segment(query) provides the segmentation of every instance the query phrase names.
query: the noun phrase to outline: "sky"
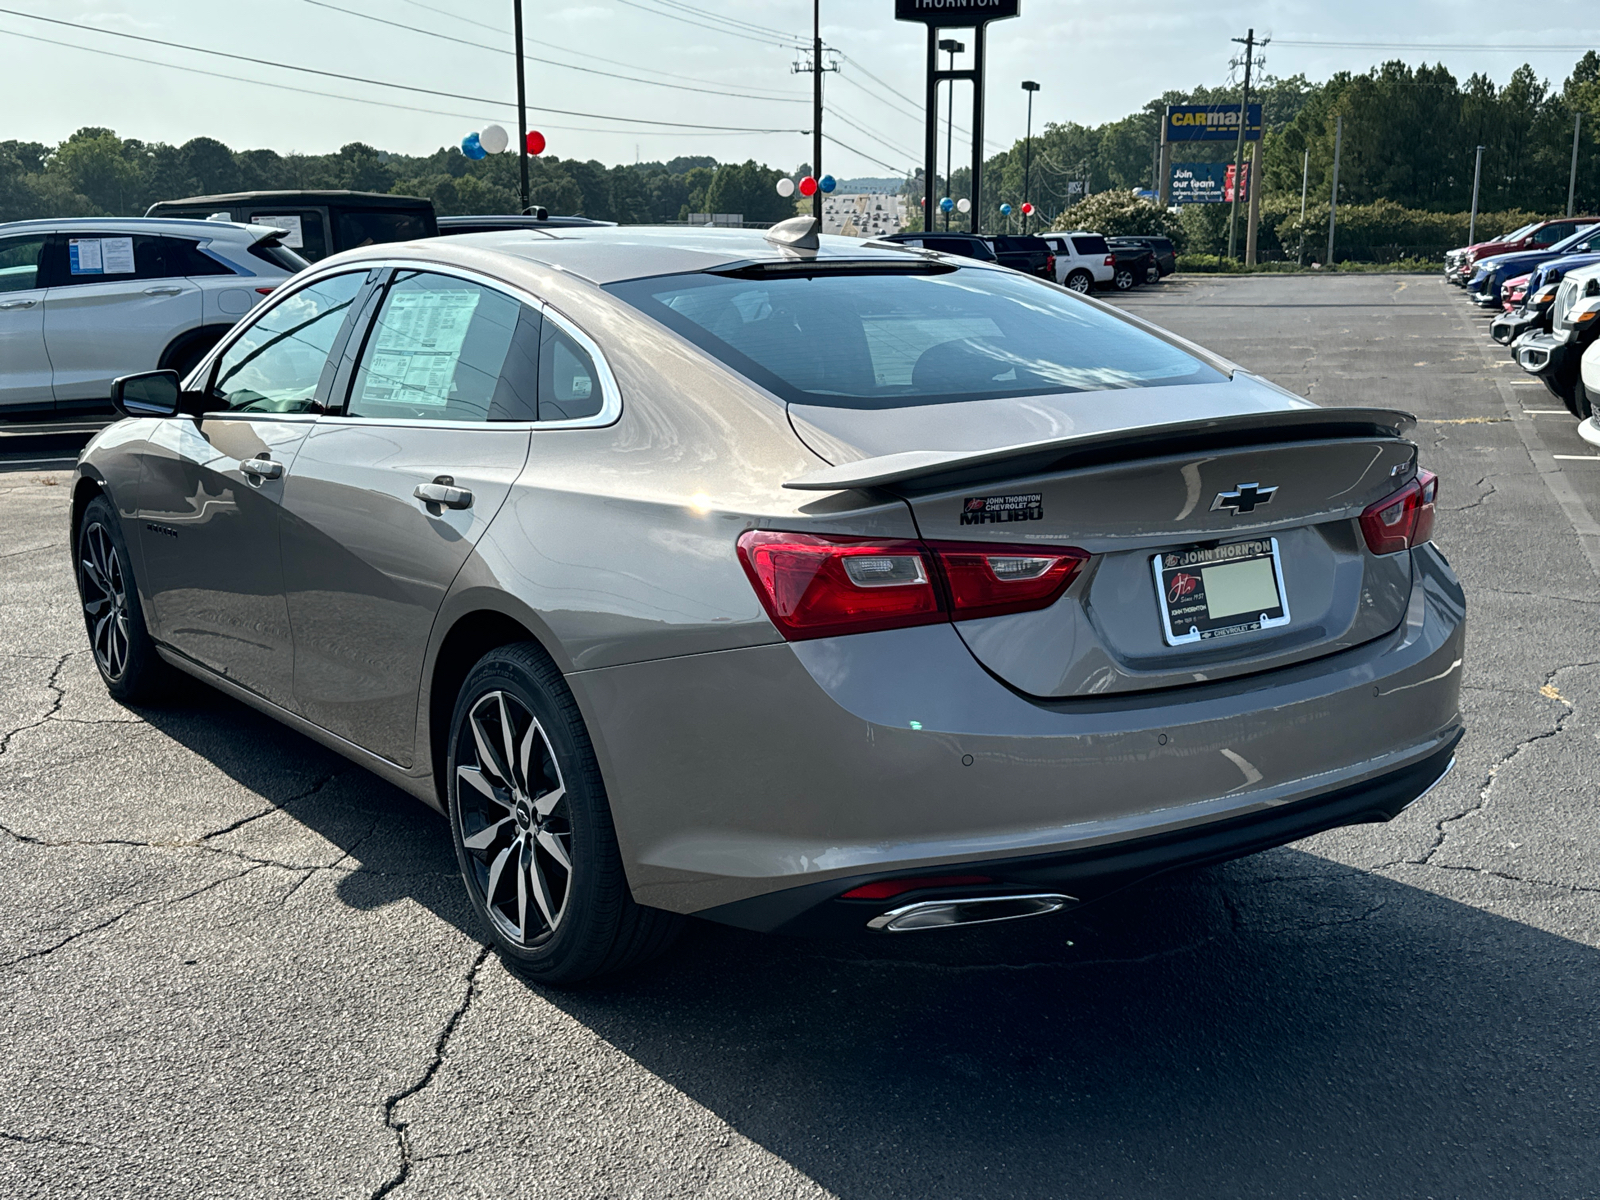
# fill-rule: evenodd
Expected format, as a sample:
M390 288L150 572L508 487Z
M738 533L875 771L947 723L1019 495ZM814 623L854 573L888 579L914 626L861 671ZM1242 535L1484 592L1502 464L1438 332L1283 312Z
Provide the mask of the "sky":
M247 5L201 0L0 0L0 137L56 143L81 126L108 126L125 137L179 143L204 134L235 148L325 153L353 140L404 153L428 153L494 121L515 131L512 0L277 0ZM1028 116L1022 79L1038 81L1032 122L1099 123L1120 118L1167 89L1227 83L1246 28L1275 39L1264 51L1268 73L1321 79L1338 70L1362 71L1387 58L1443 63L1460 78L1481 70L1500 82L1525 61L1558 86L1586 47L1600 45L1600 12L1570 0L1516 9L1521 25L1507 25L1508 7L1483 0L1361 0L1212 4L1159 0L1090 4L1060 0L1021 0L1021 17L989 25L986 152L1001 150L1023 135ZM617 163L698 154L789 168L811 158L809 75L793 73L797 38L809 40L812 5L801 0L524 0L529 125L545 134L548 154ZM841 178L903 174L920 158L924 30L893 19L894 0L821 0L822 36L840 70L826 73L825 169ZM956 124L970 119L971 88L957 84ZM955 161L971 157L958 132ZM118 35L181 43L186 50Z

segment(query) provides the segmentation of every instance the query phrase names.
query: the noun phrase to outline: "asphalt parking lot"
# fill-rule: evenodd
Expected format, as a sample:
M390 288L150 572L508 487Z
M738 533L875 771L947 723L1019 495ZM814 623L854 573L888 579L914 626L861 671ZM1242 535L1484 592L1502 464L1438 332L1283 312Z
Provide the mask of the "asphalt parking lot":
M1483 317L1436 277L1174 279L1119 302L1320 403L1393 405L1417 412L1424 462L1443 479L1437 539L1468 587L1467 732L1453 776L1394 823L1340 831L1239 862L1173 876L1078 913L973 930L829 944L694 926L672 958L639 974L570 992L541 992L510 976L476 939L441 817L316 745L201 687L171 708L128 710L108 700L87 651L65 549L69 475L0 464L0 1157L0 1196L764 1197L1583 1197L1600 1195L1600 638L1600 462L1553 399L1486 338Z

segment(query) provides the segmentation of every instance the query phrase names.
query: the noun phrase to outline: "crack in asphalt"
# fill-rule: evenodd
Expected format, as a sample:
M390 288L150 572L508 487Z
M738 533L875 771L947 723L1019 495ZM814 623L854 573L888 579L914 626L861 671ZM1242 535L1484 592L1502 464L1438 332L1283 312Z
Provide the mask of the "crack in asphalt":
M1380 870L1406 863L1414 865L1432 865L1432 859L1449 837L1449 826L1485 809L1498 772L1534 744L1556 737L1565 731L1567 723L1576 712L1576 704L1562 696L1554 686L1556 678L1564 671L1581 669L1600 665L1600 661L1585 661L1556 668L1547 675L1539 694L1562 704L1564 709L1551 728L1522 739L1490 766L1479 788L1476 801L1466 809L1437 821L1433 843L1420 858L1395 860L1379 867Z
M1451 507L1446 507L1444 511L1452 513L1461 513L1479 507L1491 496L1496 494L1497 490L1494 484L1488 483L1489 477L1485 476L1476 481L1474 486L1481 489L1487 482L1488 486L1486 491L1481 491L1477 499L1469 504Z
M211 882L178 896L167 899L149 899L136 902L109 919L75 932L47 947L26 953L5 961L0 961L0 969L13 967L25 962L46 957L84 937L115 925L133 913L145 908L170 906L191 899L224 884L243 877L262 868L253 864L244 870Z
M13 738L23 732L40 726L59 713L65 698L65 687L58 682L60 674L69 659L86 651L79 650L67 652L57 657L55 664L44 686L56 694L47 712L37 720L5 731L0 734L0 754L6 753Z
M467 975L465 991L460 1002L453 1011L436 1037L432 1057L422 1074L412 1085L389 1096L384 1103L384 1123L394 1132L400 1159L399 1170L372 1194L371 1200L381 1200L406 1182L415 1161L411 1155L408 1132L411 1122L397 1119L394 1111L401 1102L417 1095L429 1086L442 1066L451 1037L470 1007L477 993L479 973L491 954L492 946L484 946L479 951Z
M1413 864L1429 867L1436 870L1472 873L1486 875L1509 882L1531 886L1536 886L1583 894L1600 894L1600 887L1596 887L1553 880L1530 878L1493 868L1480 867L1468 864L1443 864L1428 862Z

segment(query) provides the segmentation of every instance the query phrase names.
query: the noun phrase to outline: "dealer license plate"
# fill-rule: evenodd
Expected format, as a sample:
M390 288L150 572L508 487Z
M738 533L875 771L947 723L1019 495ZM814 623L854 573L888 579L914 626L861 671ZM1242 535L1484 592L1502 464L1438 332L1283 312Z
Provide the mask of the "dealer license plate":
M1153 557L1152 562L1166 643L1172 646L1249 633L1286 624L1290 621L1276 537L1209 547L1193 547L1167 551Z

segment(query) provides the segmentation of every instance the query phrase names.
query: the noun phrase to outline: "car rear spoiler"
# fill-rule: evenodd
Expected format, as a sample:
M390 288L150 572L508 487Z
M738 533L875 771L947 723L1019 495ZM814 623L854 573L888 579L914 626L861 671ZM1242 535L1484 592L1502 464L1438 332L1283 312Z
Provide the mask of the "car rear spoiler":
M1170 424L1122 429L974 451L904 451L815 470L783 484L788 489L818 491L909 485L918 487L947 486L1001 476L1023 476L1107 462L1276 443L1361 438L1399 439L1415 422L1415 416L1401 411L1375 408L1316 408L1225 416Z

